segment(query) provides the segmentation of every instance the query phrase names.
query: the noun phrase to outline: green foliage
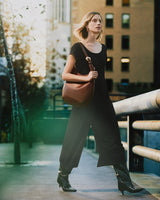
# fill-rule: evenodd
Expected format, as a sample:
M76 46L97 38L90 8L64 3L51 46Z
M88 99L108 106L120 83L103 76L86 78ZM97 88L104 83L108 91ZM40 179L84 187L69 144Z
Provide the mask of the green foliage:
M39 87L38 85L40 82L41 81L39 77L35 78L31 77L30 72L29 74L30 70L28 73L24 73L25 68L25 64L24 66L19 65L15 65L18 62L14 62L15 67L14 66L15 71L16 81L19 98L20 98L22 105L27 112L28 117L31 118L40 118L43 116L43 112L45 111L46 90L45 86ZM23 64L25 62L21 60Z
M39 85L42 81L43 80L39 77L33 77L32 75L35 71L30 69L31 61L29 57L28 57L30 50L30 48L28 42L31 39L29 33L28 28L27 30L25 26L19 25L18 24L18 28L19 32L16 32L16 39L12 47L12 62L14 67L16 82L19 97L21 101L22 105L27 112L27 116L30 118L37 118L42 117L43 113L45 109L44 107L46 96L46 91L45 86L39 87Z
M32 120L33 119L42 118L45 110L46 94L46 90L45 86L39 86L42 82L42 78L40 77L34 77L31 75L35 72L34 71L30 69L31 61L28 55L30 50L29 43L30 37L28 29L26 29L26 27L22 25L18 25L16 30L12 30L15 32L11 33L12 28L11 30L10 24L5 23L5 28L6 32L5 33L7 38L11 36L11 34L14 38L13 39L13 44L7 44L11 47L12 51L11 53L12 55L12 61L14 68L15 75L18 95L21 102L21 104L20 109L24 109L24 111L27 122ZM6 104L4 108L3 107L2 120L2 125L3 123L2 129L6 132L10 132L11 128L11 100L9 88L8 87L6 98ZM20 111L19 115L22 112Z

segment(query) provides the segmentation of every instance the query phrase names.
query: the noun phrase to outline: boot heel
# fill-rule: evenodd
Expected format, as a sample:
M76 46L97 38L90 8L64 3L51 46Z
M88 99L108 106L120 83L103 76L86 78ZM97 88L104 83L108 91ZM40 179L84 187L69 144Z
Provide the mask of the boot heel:
M63 175L60 173L62 172L58 173L57 183L59 184L59 188L62 188L63 191L68 192L76 192L77 190L71 187L71 186L68 179L68 175Z
M118 182L118 187L119 191L123 194L121 195L124 195L124 191L126 190L125 185L121 184L123 183Z
M132 183L129 173L129 172L125 164L118 164L114 166L114 167L116 174L118 182L118 188L121 192L123 196L124 195L124 191L130 192L131 193L135 193L139 192L143 190L143 188L135 188L133 184Z
M124 191L122 190L123 191L120 190L122 194L123 195L124 195Z

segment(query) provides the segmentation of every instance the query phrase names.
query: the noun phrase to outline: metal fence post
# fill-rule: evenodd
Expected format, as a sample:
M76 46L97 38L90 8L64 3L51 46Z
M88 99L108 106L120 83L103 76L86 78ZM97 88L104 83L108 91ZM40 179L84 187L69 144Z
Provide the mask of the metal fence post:
M19 112L18 97L16 83L15 75L13 66L12 61L9 54L6 38L3 23L1 15L0 18L0 36L2 40L3 44L4 52L7 62L8 71L10 80L10 92L11 96L12 110L13 126L14 136L14 156L15 164L19 164L21 163L20 148L20 119Z
M136 114L134 115L127 116L127 123L128 121L127 128L127 142L128 146L127 157L127 166L130 172L131 171L143 171L143 157L141 157L133 153L132 150L133 146L138 145L143 145L143 131L135 130L132 127L133 120L134 121L138 119L140 120L142 117L142 115L140 114Z

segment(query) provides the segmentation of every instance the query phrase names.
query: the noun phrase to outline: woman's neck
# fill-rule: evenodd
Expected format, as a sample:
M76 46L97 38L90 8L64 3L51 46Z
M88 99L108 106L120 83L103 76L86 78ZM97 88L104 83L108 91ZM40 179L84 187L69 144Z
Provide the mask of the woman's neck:
M90 37L92 36L88 37L86 37L88 38L81 41L86 48L90 51L94 53L100 53L102 49L102 45L98 42L97 43L96 37Z
M88 34L88 37L82 41L87 44L88 43L93 44L97 43L96 37L98 37L94 34Z

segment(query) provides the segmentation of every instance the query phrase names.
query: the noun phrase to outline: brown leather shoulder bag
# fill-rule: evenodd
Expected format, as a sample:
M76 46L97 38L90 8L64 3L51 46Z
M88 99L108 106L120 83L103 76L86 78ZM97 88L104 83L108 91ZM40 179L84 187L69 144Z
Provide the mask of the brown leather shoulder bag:
M62 96L65 102L72 105L79 107L85 106L88 105L92 98L94 94L95 84L95 80L91 80L93 81L85 82L73 82L65 81L63 87L62 92ZM84 54L89 66L90 71L94 71L95 69L92 63L91 59L87 54L87 53L82 44L83 43L78 43L80 44ZM72 72L74 74L83 76L76 70L75 66L74 65Z

